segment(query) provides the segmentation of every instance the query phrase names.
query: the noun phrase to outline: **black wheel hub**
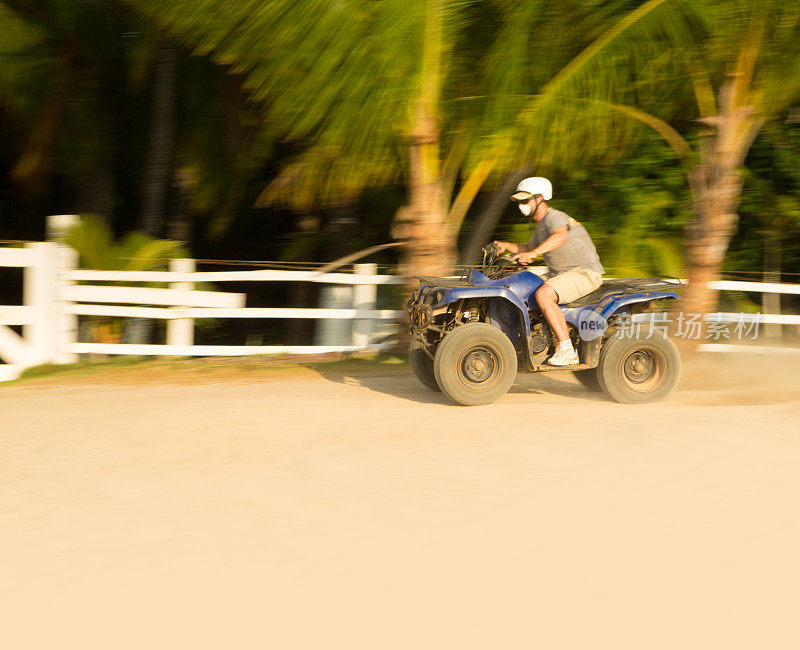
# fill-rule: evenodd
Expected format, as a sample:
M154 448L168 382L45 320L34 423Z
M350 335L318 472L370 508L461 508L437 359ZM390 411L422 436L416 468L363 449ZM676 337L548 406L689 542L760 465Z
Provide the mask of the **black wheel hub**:
M652 355L646 351L638 350L629 355L625 361L624 368L626 379L634 383L641 383L646 381L652 377L655 371L656 363Z
M484 349L475 349L469 351L464 357L462 363L462 374L470 381L476 383L484 382L494 374L496 365L493 355L488 351Z

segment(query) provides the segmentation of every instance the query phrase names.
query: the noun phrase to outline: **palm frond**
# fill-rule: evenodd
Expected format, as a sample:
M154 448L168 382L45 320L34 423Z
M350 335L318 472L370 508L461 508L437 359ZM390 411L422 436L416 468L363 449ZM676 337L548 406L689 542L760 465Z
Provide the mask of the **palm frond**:
M16 13L5 2L0 2L0 102L19 115L26 115L37 107L44 83L52 63L47 31Z
M319 199L334 200L340 195L356 192L366 185L392 183L404 169L403 152L414 116L413 105L426 92L442 133L446 133L451 123L451 103L444 111L441 103L444 92L469 90L472 86L465 79L474 68L457 48L464 44L463 34L470 19L471 0L388 0L366 3L355 0L341 0L335 3L319 0L275 0L267 5L250 2L227 3L222 0L152 2L133 0L134 4L152 18L174 30L183 41L245 77L244 85L252 100L260 103L261 116L266 128L285 141L302 144L301 151L290 160L276 183L261 198L280 197L306 203Z
M623 7L605 21L605 29L601 34L557 69L533 94L524 98L513 122L506 127L494 144L503 157L500 166L503 170L532 158L543 163L586 158L592 156L603 158L637 141L642 127L628 115L606 110L608 105L633 104L644 92L652 93L649 80L674 76L679 62L669 49L676 44L691 42L694 16L682 3L666 0L649 0L633 10L623 11ZM564 105L564 98L579 98L594 101L583 106Z
M157 239L151 239L142 244L133 253L127 265L128 270L155 270L164 269L168 266L167 261L171 259L188 256L188 253L182 243L177 241Z
M65 238L64 243L76 250L79 255L79 263L83 268L100 269L117 269L118 259L115 249L113 232L107 223L102 219L94 215L83 215L79 223L73 227Z

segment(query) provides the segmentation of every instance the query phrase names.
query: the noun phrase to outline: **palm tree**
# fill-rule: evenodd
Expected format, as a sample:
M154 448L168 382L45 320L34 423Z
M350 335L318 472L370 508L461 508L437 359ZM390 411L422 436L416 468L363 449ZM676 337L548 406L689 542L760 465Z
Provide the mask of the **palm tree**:
M535 20L578 24L581 36L559 29L529 46L547 63L536 76L541 79L576 52L597 26L623 11L627 3L615 0L599 10L595 2L566 8L560 3L474 2L459 0L388 0L366 3L355 0L277 0L261 10L249 2L132 0L137 7L195 49L244 76L243 86L261 106L263 124L300 151L262 195L262 201L282 201L304 210L319 202L334 204L349 203L366 187L405 182L409 202L396 215L395 233L410 243L404 264L405 274L450 271L455 260L455 237L474 198L493 170L500 176L505 170L493 159L485 160L484 152L493 146L494 132L478 126L488 104L508 107L508 92L489 94L484 79L493 63L490 46L499 36L507 46L507 25L519 7L524 7L528 37L536 31Z
M619 155L647 127L660 134L685 164L696 214L686 232L690 282L685 301L686 311L708 312L716 299L707 284L718 275L735 223L742 181L737 171L763 125L783 113L799 95L800 77L797 73L799 6L795 3L747 0L651 0L635 3L599 0L565 8L563 3L501 1L470 4L453 0L386 0L375 3L278 0L260 12L250 3L208 2L135 0L138 7L178 33L194 47L244 75L253 99L264 102L263 119L288 139L302 144L302 152L267 191L267 197L303 204L355 195L363 186L389 183L404 175L409 191L409 205L398 214L398 232L413 242L405 271L430 272L446 270L454 260L452 243L476 195L486 182L527 164L548 165ZM697 110L685 113L690 100Z
M712 311L716 302L716 293L708 289L708 283L718 277L731 237L736 227L743 180L740 170L751 147L765 124L780 118L800 96L800 76L798 72L800 53L800 4L768 2L725 3L724 10L716 14L713 35L692 58L693 78L702 129L698 133L689 180L695 207L695 217L687 231L687 251L690 263L685 312L705 313ZM719 80L715 88L710 80L715 77Z
M737 210L743 181L739 171L752 145L764 125L781 117L800 97L800 4L749 0L703 0L692 4L692 15L686 15L686 4L670 0L651 0L624 17L561 70L518 111L502 142L506 147L526 134L535 142L559 139L562 149L577 146L582 138L599 143L598 137L610 138L610 144L635 136L629 124L635 121L656 131L670 145L684 166L694 205L694 217L685 229L689 281L682 309L688 313L709 313L716 305L716 292L709 288L709 282L717 278L738 219ZM651 24L654 17L669 21L660 26ZM641 38L643 28L651 33L647 40ZM627 30L634 38L619 38ZM686 108L694 104L694 110L687 117Z
M319 0L278 0L262 11L245 2L209 2L198 6L188 1L158 3L142 0L134 4L174 31L200 53L207 53L244 77L244 87L262 108L262 122L302 153L289 160L279 178L267 190L261 200L285 202L303 211L322 201L330 205L352 204L364 186L392 184L404 170L411 190L404 226L429 270L453 263L453 239L445 234L442 216L442 180L441 131L447 126L442 114L443 83L452 77L448 55L454 45L458 7L450 0L363 3L354 0L332 3ZM397 157L398 147L406 150L404 160Z
M153 91L150 132L140 217L140 229L149 236L156 237L163 236L168 193L171 185L173 164L173 144L175 136L176 49L166 38L159 43L154 67Z
M125 79L125 56L119 44L125 23L118 5L97 0L78 0L69 3L43 0L35 3L0 1L0 101L12 117L20 141L16 148L19 152L12 170L12 178L26 196L38 197L45 193L51 177L57 175L75 188L73 204L63 208L91 210L112 215L115 197L114 157L120 119L122 94L118 92L120 78Z

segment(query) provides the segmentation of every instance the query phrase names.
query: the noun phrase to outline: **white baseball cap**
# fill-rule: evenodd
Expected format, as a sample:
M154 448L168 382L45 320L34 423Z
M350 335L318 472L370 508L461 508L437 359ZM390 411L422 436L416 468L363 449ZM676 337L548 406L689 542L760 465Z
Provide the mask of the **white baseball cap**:
M522 180L518 185L515 192L510 198L514 201L518 201L525 200L536 194L541 195L546 202L552 200L552 184L548 179L541 177L530 177Z

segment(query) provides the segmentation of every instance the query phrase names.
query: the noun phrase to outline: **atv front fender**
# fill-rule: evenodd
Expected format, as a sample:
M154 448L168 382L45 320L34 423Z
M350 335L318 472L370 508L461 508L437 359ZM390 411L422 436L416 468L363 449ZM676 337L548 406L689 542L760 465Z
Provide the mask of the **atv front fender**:
M528 309L523 300L508 288L504 287L491 286L487 287L467 287L444 290L438 302L432 306L435 310L461 300L473 298L481 298L496 299L500 301L506 301L512 305L521 318L521 327L517 332L525 341L530 328ZM516 344L514 336L509 338ZM494 313L491 318L495 318Z

